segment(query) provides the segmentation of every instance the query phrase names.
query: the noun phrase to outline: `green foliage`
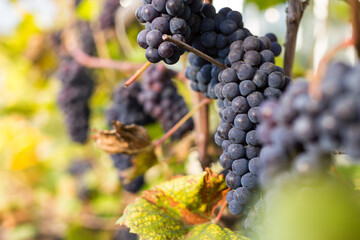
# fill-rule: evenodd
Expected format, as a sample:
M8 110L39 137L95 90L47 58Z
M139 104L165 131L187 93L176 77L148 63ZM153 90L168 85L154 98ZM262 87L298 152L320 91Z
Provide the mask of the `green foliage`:
M223 240L245 240L248 238L242 237L241 237L227 228L223 228L220 226L216 224L210 223L205 223L207 224L203 224L195 226L190 230L186 238L186 239L193 240L199 240L197 239L206 240L220 239Z
M205 239L221 235L222 239L240 239L228 229L224 229L215 224L208 223L212 218L213 212L220 202L224 201L224 197L227 188L223 176L207 170L200 175L180 177L165 183L158 185L154 189L143 192L142 197L138 198L136 202L127 206L122 217L118 220L117 224L123 224L130 227L131 231L136 233L145 239L179 239L188 237L191 239ZM202 237L207 236L207 238Z
M250 2L254 3L258 6L260 10L264 10L268 8L272 7L278 4L281 4L287 2L287 0L246 0L246 3L250 3Z

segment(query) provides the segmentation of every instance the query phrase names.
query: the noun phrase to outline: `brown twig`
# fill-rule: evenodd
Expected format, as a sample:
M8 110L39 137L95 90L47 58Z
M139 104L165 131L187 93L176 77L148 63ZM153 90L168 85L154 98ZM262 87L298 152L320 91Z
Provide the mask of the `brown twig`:
M151 62L148 62L144 64L141 68L137 70L135 74L134 74L125 82L123 86L125 87L125 88L129 86L134 82L135 82L140 75L151 65Z
M163 143L175 133L185 122L193 116L195 112L202 108L204 106L210 103L213 100L206 98L204 98L201 102L190 111L181 119L160 139L156 141L155 141L153 145L156 147L161 145Z
M136 64L125 61L121 61L110 59L100 58L91 56L82 51L78 46L76 42L73 30L68 29L64 35L65 37L65 47L72 57L79 63L89 68L96 68L115 69L122 72L133 72L138 69L143 65L140 64Z
M219 222L227 205L227 203L225 200L224 203L221 208L216 218L215 217L215 222Z
M358 58L360 58L360 22L359 9L360 5L358 0L350 0L351 11L352 19L352 28L354 41L354 45L357 53Z
M216 65L222 69L226 69L227 67L216 60L208 55L198 50L183 42L179 40L175 39L168 35L164 34L162 37L164 41L168 41L175 44L180 47L188 51L193 53L207 61L212 63Z
M199 156L199 160L201 165L204 170L208 167L210 166L210 158L207 151L209 138L209 109L207 105L197 111L194 115L194 119L196 135L196 139L198 148ZM191 90L193 103L196 105L200 103L205 97L201 94L203 93L199 93L192 91Z
M284 68L285 74L291 77L294 62L296 46L297 37L299 25L304 11L310 0L303 1L301 0L289 0L289 5L287 9L287 16L286 21L287 27L286 36L285 49L284 64Z

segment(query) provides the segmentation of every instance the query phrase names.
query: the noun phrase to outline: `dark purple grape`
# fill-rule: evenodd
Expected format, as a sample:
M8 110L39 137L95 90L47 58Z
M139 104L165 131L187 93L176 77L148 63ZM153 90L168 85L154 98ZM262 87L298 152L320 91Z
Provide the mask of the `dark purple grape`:
M240 94L238 86L238 84L233 82L230 82L225 84L222 90L222 95L227 99L231 101L232 100L237 96Z
M251 198L251 192L245 187L240 187L235 190L233 196L234 200L235 200L241 204L243 205L249 202Z
M146 59L150 62L152 63L156 63L162 60L161 56L159 54L157 49L150 47L149 46L146 50L145 55Z
M180 34L184 35L185 34L187 25L185 20L181 18L175 17L170 20L170 30L172 34Z
M225 35L229 35L236 31L237 27L237 23L230 19L226 19L220 23L219 28L222 34L223 33Z
M249 65L247 64L242 64L238 69L237 71L237 75L240 81L241 80L248 80L252 79L252 76L253 78L255 71L254 73L254 69Z
M233 128L232 127L228 133L228 139L233 143L239 144L244 143L245 143L246 136L246 132L238 129L234 127Z
M232 110L237 113L246 113L248 111L249 107L249 105L246 98L241 96L238 96L232 100Z
M260 92L256 91L254 92L253 92L246 97L248 103L250 107L256 107L260 106L260 105L264 100L264 95Z
M156 11L157 10L158 12L165 13L166 13L165 4L166 6L166 0L152 0L152 5Z
M150 22L156 18L157 17L159 17L160 13L156 11L152 5L151 4L147 4L142 7L141 14L142 19L148 22Z
M234 215L238 215L242 213L244 209L243 210L243 205L242 205L238 202L234 200L230 202L229 203L229 209L230 213Z
M256 87L254 83L250 80L244 80L246 81L242 81L239 86L239 89L242 96L246 96L255 91L256 89Z
M249 171L248 166L248 160L244 158L240 158L242 159L234 160L232 164L232 169L237 175L241 176L245 174Z
M251 190L255 189L256 185L256 176L251 173L248 173L244 175L241 178L241 185L246 188Z
M279 56L281 53L282 49L280 44L276 42L272 42L271 47L271 51L273 52L275 56Z
M248 64L253 67L261 64L261 57L260 53L254 50L250 50L245 53L243 57L246 64Z
M170 30L169 23L167 19L163 17L158 17L154 19L151 24L151 29L154 30L158 30L162 33L164 34L168 34Z
M150 47L154 48L158 48L158 47L163 41L162 37L162 33L158 30L151 30L151 31L147 33L146 38L146 42Z
M149 46L146 41L146 37L149 32L149 30L143 30L138 34L137 39L137 41L140 47L144 48L145 49Z
M166 3L166 9L167 13L171 16L179 16L183 13L185 9L185 5L183 1L181 0L167 0Z
M229 144L228 150L228 154L229 152L230 156L233 160L238 159L239 159L245 156L245 147L244 149L243 145L239 144L231 144L230 146Z
M253 36L248 36L250 37L245 38L243 45L246 52L247 51L253 50L258 51L260 50L260 46L261 46L260 42L257 38Z
M174 50L171 43L169 42L163 42L159 45L158 50L158 52L161 57L164 58L169 58L174 54Z
M241 186L241 180L240 176L236 174L232 171L228 171L230 172L227 174L225 179L226 181L227 186L231 188L231 189L235 189Z
M240 130L244 131L248 131L252 128L253 124L252 123L248 117L247 114L238 114L235 118L234 123L235 127L239 129Z
M276 71L269 74L268 79L268 85L271 87L281 89L285 84L285 76L280 72Z

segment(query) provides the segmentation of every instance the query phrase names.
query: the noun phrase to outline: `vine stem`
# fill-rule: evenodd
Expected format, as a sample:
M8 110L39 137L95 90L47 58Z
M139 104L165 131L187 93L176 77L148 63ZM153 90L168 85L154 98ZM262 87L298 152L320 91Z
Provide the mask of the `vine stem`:
M216 65L222 69L226 69L227 67L208 55L200 51L181 41L173 38L169 35L164 34L162 37L163 40L166 41L173 43L182 48L188 51L193 53L207 61L212 63Z
M210 158L208 154L209 129L209 110L208 105L207 105L197 111L194 115L194 119L196 135L197 147L198 145L199 160L203 170L210 166ZM199 103L205 98L202 94L197 92L191 91L192 98L194 105L198 104ZM190 84L187 85L190 87Z
M287 11L286 23L287 27L286 34L285 48L284 65L284 71L287 76L291 77L293 68L295 55L296 45L298 30L303 13L307 5L309 4L310 0L303 1L301 0L289 0L289 5L286 11Z
M331 59L332 59L334 55L342 49L352 45L354 44L354 38L352 37L350 38L345 40L341 42L332 49L326 53L320 61L318 68L312 79L310 83L310 87L309 92L312 97L316 99L318 99L321 97L319 89L319 87L321 83L328 64Z
M171 137L183 124L194 115L194 113L204 106L210 103L212 100L207 98L203 98L200 103L197 105L181 119L167 132L165 134L162 138L154 142L153 146L157 147L164 143L167 139Z
M357 53L358 58L360 58L360 22L359 9L360 5L358 1L359 0L350 0L351 9L352 21L352 27L353 33L352 33L354 42L354 46Z
M66 30L65 39L65 47L69 53L77 62L86 67L91 68L115 69L122 72L133 72L142 66L139 64L135 64L125 61L119 61L111 59L101 58L91 56L87 54L80 49L76 43L75 36L73 30Z
M218 214L215 219L215 222L219 222L227 205L227 202L225 201L220 210Z
M133 82L135 82L140 75L151 65L151 62L148 62L144 64L141 68L137 70L135 74L130 77L124 84L123 86L125 87L125 88L130 86Z

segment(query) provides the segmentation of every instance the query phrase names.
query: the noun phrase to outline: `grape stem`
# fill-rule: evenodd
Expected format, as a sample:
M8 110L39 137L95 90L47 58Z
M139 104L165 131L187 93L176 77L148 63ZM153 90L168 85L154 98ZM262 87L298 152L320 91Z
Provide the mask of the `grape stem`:
M216 223L220 221L220 220L227 205L227 203L225 200L224 203L221 208L218 214L215 219L215 221Z
M188 51L193 53L207 61L212 63L216 65L222 69L226 69L227 67L216 60L208 55L198 50L183 42L179 40L173 38L169 35L164 34L162 37L164 41L168 41L175 44L180 47Z
M296 45L298 30L301 19L304 11L307 5L309 4L310 0L303 1L301 0L289 0L289 5L286 11L287 12L286 25L287 23L286 40L285 45L284 68L285 74L291 78L294 61Z
M154 142L153 146L157 147L164 143L167 139L171 137L183 124L194 115L194 113L204 106L210 103L212 100L207 98L203 98L200 103L197 105L181 119L160 139Z
M204 106L203 108L199 109L199 111L194 114L194 119L196 135L197 147L198 145L199 160L201 165L204 170L208 167L210 166L210 158L208 154L208 150L209 132L209 110L208 106ZM193 101L194 105L196 105L201 102L205 98L202 93L194 92L196 91L191 91Z
M350 0L351 9L352 21L352 29L353 33L352 34L354 39L354 43L355 49L357 53L358 58L360 58L360 20L359 9L360 5L358 1L359 0Z
M135 82L138 77L152 64L149 62L148 62L144 64L141 68L137 70L135 74L130 77L124 84L123 86L125 87L125 88L129 86L134 82Z
M111 59L101 58L91 56L87 54L80 49L76 43L75 33L69 29L66 33L64 37L65 47L71 56L80 64L86 67L91 68L115 69L122 72L133 72L141 67L141 65L132 63L125 61L119 61Z

